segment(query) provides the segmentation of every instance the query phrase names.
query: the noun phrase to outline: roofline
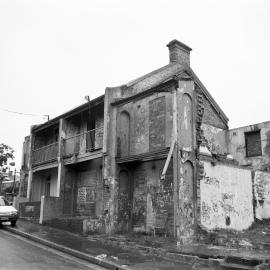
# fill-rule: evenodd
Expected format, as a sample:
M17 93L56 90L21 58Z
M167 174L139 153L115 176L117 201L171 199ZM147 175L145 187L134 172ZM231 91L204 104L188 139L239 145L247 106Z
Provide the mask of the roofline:
M76 113L78 113L86 109L89 105L89 103L87 102L70 110L48 121L44 123L39 125L34 125L36 126L32 127L32 131L36 131L40 130L57 123L61 118L65 118L72 115ZM95 106L103 102L104 102L104 96L106 95L102 95L90 101L90 105Z
M203 92L210 102L211 104L219 115L226 125L228 128L228 123L229 119L211 95L203 84L195 73L191 68L186 66L182 66L182 70L176 74L173 75L158 84L144 90L143 92L148 91L151 89L156 88L160 85L174 79L178 76L185 72L190 72L193 77L195 82L200 86ZM168 64L147 74L127 83L128 84L122 85L122 88L124 86L128 88L140 81L157 72L167 68L168 67L173 64ZM121 101L118 101L114 103L121 103ZM115 88L121 87L121 86L119 86Z
M263 121L265 122L261 122L253 124L242 126L235 128L230 129L227 131L230 131L228 132L233 131L249 127L251 127L256 125L260 125L270 123L270 121Z
M203 92L209 100L211 104L219 114L221 117L226 123L226 126L229 119L217 103L200 80L195 73L190 67L189 67L185 69L187 69L187 71L190 71L198 85L202 88Z

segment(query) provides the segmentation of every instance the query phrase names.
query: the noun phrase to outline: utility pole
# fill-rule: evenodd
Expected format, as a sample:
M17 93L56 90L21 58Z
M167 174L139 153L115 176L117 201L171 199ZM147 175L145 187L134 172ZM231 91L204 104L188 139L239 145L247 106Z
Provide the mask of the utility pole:
M13 186L12 191L12 195L14 198L15 187L16 173L16 168L15 168L13 180Z

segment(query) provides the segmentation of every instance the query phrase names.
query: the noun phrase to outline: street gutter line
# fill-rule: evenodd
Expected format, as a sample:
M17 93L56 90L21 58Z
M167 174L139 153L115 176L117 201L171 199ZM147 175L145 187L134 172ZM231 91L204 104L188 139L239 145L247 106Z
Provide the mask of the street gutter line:
M104 261L98 259L92 255L81 252L55 243L30 234L19 230L17 229L6 226L3 226L4 229L10 232L14 233L31 240L41 244L60 251L78 258L84 260L88 261L94 264L105 268L111 270L131 270L135 269L129 266L125 266L119 265L113 262Z
M98 266L95 264L93 264L85 260L83 260L74 256L55 249L28 239L22 236L15 234L12 233L6 230L1 230L0 232L1 232L7 235L15 238L25 242L29 244L37 247L44 250L48 251L52 253L60 256L71 261L73 261L77 263L87 267L91 270L106 270L106 268Z

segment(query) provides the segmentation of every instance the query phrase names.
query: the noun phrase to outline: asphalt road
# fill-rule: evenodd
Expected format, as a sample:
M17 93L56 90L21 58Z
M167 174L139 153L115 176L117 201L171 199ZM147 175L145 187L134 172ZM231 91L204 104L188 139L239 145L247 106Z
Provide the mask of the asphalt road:
M60 270L79 269L80 270L84 269L105 270L105 269L82 260L76 258L66 254L44 246L40 244L31 241L19 236L10 233L1 229L0 226L0 269L15 270L40 270L38 269L47 270L51 270L55 269Z

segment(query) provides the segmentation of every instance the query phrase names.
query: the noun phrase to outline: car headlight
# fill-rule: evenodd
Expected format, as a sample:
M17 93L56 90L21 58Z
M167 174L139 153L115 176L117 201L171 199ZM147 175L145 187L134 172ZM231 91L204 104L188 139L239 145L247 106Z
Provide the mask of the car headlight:
M17 215L18 212L16 211L11 211L11 215Z

